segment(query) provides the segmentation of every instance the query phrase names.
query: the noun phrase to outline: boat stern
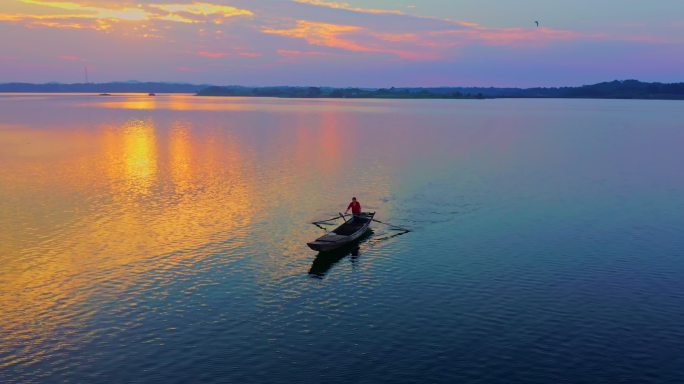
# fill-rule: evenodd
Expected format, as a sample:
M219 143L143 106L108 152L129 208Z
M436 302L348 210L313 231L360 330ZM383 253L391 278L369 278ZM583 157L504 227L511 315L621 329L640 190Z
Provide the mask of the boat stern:
M306 243L312 250L320 252L324 252L329 251L334 249L338 246L327 242L323 242L315 241L313 242Z

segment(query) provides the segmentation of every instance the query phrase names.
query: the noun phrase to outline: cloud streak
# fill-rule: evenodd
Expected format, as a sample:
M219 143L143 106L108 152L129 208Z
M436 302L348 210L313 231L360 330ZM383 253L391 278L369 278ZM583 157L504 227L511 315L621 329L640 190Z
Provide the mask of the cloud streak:
M150 2L91 0L4 0L0 9L0 32L8 36L24 36L0 41L0 51L15 58L10 66L7 60L0 62L0 75L15 79L41 63L59 62L62 68L81 63L97 65L101 73L111 73L114 78L159 76L165 67L169 78L187 72L186 80L191 81L207 74L201 81L219 81L224 78L254 83L273 77L273 82L288 82L290 73L303 73L302 79L331 77L324 74L349 70L364 79L376 77L367 75L367 71L396 71L398 77L406 78L438 68L446 74L461 69L465 74L495 68L509 68L513 65L533 67L553 61L554 53L572 49L576 53L562 63L565 71L587 71L598 66L590 57L610 51L636 58L635 68L649 68L647 60L681 64L681 56L671 52L684 51L681 32L654 36L637 33L646 29L624 29L619 33L593 29L535 28L532 23L524 23L529 27L506 27L453 19L412 15L414 9L376 9L359 0L338 1L330 0L154 0ZM603 60L601 67L619 69L632 63ZM43 45L28 51L22 41L39 41ZM637 50L648 51L648 55L631 54ZM81 60L67 60L68 55Z
M507 46L512 47L531 46L539 46L561 41L577 40L589 37L576 32L549 29L495 28L485 28L475 24L455 23L452 29L400 33L376 31L367 27L326 23L298 19L295 26L290 28L263 28L264 33L305 40L309 45L324 47L353 52L384 54L407 60L440 60L452 53L452 49L472 45Z
M230 6L203 2L164 4L141 4L136 7L106 7L90 5L80 2L49 1L41 0L20 0L20 3L41 7L41 13L14 13L0 12L0 21L19 23L29 27L34 26L75 29L92 29L105 31L111 29L116 23L135 22L155 22L196 23L210 22L216 24L223 24L228 18L241 17L250 17L254 15L251 11Z
M335 9L348 11L361 13L380 14L385 14L404 15L404 13L398 10L394 10L372 9L367 8L355 7L345 2L335 2L319 0L294 0L295 2L304 4Z

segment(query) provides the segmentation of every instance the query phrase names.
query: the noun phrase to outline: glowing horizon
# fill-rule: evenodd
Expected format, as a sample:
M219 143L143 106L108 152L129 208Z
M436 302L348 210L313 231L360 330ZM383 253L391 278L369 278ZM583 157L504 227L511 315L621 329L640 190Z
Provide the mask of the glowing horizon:
M427 0L417 4L409 1L369 0L336 1L320 0L156 0L148 2L89 0L5 0L0 7L0 34L14 38L0 40L0 82L83 82L83 68L87 66L91 81L103 82L128 80L253 85L390 86L438 86L442 85L521 86L577 85L617 79L634 78L645 81L675 82L684 80L684 25L677 15L684 14L684 3L664 0L656 8L647 4L608 0L599 5L583 0L553 6L534 0L524 0L513 5L487 0L476 6L460 1ZM591 14L580 14L575 8L589 9Z

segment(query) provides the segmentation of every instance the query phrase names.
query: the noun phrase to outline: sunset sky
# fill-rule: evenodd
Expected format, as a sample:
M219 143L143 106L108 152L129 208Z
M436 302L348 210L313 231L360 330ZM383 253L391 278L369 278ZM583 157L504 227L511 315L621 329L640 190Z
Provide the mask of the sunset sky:
M646 81L684 82L684 0L584 0L562 1L536 0L348 0L342 3L325 0L158 0L141 2L93 0L1 0L0 5L0 82L83 82L85 66L94 82L138 80L251 85L393 86L481 85L486 86L537 86L578 85L610 80L634 78Z

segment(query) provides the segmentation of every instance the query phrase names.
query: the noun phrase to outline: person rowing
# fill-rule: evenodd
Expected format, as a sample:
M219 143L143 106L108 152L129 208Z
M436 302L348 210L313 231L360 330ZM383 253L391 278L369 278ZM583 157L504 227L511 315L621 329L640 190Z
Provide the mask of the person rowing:
M357 219L357 217L361 215L362 207L361 209L361 204L357 201L356 197L353 197L351 202L349 204L345 212L346 215L350 209L352 210L353 220Z

